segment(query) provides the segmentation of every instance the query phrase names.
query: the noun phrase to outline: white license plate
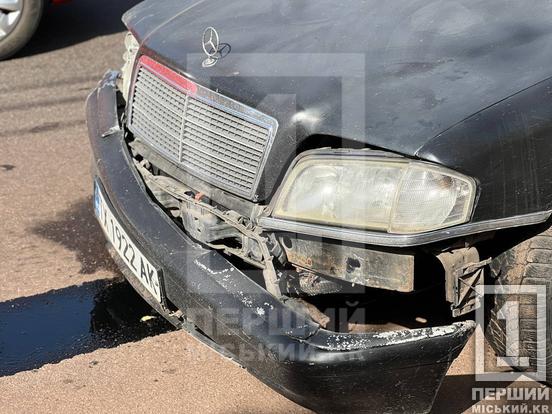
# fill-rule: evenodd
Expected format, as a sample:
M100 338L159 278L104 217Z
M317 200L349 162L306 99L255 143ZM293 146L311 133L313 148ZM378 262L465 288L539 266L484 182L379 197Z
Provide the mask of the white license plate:
M110 242L121 258L145 288L154 296L157 301L161 302L161 288L159 272L144 255L130 238L111 211L97 183L96 182L94 194L94 209L101 226Z

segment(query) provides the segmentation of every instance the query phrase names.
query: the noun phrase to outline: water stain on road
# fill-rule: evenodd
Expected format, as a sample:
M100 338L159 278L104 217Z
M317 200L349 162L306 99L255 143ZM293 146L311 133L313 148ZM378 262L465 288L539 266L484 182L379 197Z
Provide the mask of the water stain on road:
M79 354L90 352L99 348L109 348L172 330L172 326L161 317L156 315L149 305L124 281L100 280L53 291L30 297L20 298L0 303L0 376L12 375L18 372L38 368L48 363L55 363ZM153 314L154 318L142 318Z

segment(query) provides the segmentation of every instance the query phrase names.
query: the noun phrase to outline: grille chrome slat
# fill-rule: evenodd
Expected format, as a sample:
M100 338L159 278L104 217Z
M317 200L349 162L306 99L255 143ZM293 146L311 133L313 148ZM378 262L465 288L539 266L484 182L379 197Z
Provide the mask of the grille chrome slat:
M233 118L229 116L222 111L218 110L215 108L211 108L207 105L195 100L191 100L192 108L196 107L195 111L201 112L205 114L210 110L211 113L210 116L217 116L231 123L235 123L244 127L249 127L250 130L253 131L252 134L256 134L260 139L265 139L265 130L252 124L248 125L244 122L238 119Z
M187 125L192 124L197 128L206 131L207 135L214 136L218 136L221 138L227 139L239 145L245 146L249 149L262 154L263 150L263 147L258 148L239 140L240 139L230 137L229 135L222 132L217 132L217 131L202 124L197 122L189 117L185 120Z
M139 114L151 119L154 123L156 119L163 123L162 128L167 128L175 132L176 139L179 139L182 126L182 117L179 118L170 116L165 113L163 114L156 113L152 115L148 115L151 105L147 99L144 99L144 102L136 102L134 108Z
M219 151L225 151L230 155L241 158L239 148L233 147L225 147L209 139L208 142L213 148ZM201 145L202 136L192 129L191 129L189 125L186 125L184 132L187 144L189 140L189 142L194 142L197 144ZM256 164L260 159L260 156L255 156L253 155L250 160L242 158L244 164L249 165L254 169Z
M183 113L185 105L177 105L171 106L169 101L164 101L155 95L155 91L144 88L144 89L136 92L136 96L140 99L135 100L135 104L139 103L143 99L144 99L150 102L161 106L168 111L172 115L179 118L182 118Z
M255 200L255 193L266 158L277 129L276 120L256 110L196 84L169 70L171 79L167 81L167 71L161 70L161 74L156 73L155 65L150 65L142 58L137 69L128 122L129 128L137 138L148 144L182 168L212 184L239 195Z
M170 85L165 82L154 74L147 71L139 72L139 78L140 76L144 77L147 82L145 82L145 86L151 85L149 86L154 87L162 90L164 93L164 95L159 95L160 98L164 98L168 94L173 100L180 101L186 98L176 90Z
M159 121L154 119L152 116L145 113L139 113L139 115L137 115L133 112L133 117L141 117L145 118L148 122L150 122L155 126L162 132L163 132L169 136L167 138L171 139L171 138L175 140L176 143L180 139L178 135L173 135L168 131L167 131L166 127L161 125Z
M223 180L232 182L231 178L239 180L243 180L248 178L249 176L239 173L235 171L228 171L224 167L220 165L214 164L212 160L208 158L203 157L201 154L190 148L189 151L193 158L186 159L185 162L198 168L207 169L214 175L225 178ZM239 184L243 186L245 185Z
M238 131L234 129L229 129L228 127L222 126L217 122L219 121L213 119L210 124L206 124L203 122L201 122L201 118L197 116L190 111L188 111L187 122L193 123L198 126L223 137L230 139L240 139L242 145L245 145L251 148L260 150L262 152L264 147L264 143L260 143L252 139L246 135L246 132Z
M213 157L214 159L219 161L230 166L250 173L254 176L256 172L255 170L245 168L245 167L240 165L235 162L230 161L229 159L219 154L214 154L213 151L208 151L200 147L189 142L186 143L186 148L191 148L204 155L208 157Z
M205 154L190 145L187 149L190 154L194 156L189 161L197 165L201 165L208 169L219 169L223 163L232 168L233 165L219 158L215 157L211 154ZM226 169L223 174L231 175L237 178L252 177L256 174L250 171L244 170L241 172L235 170L229 169L231 170Z

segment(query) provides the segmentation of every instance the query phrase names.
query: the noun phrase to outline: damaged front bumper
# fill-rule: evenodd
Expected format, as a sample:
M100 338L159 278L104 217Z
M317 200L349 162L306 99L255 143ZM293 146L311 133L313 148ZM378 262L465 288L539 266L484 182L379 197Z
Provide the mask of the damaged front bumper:
M452 362L460 352L474 329L473 322L463 322L443 327L417 329L397 332L342 334L326 330L269 293L247 275L245 270L237 268L220 253L203 247L186 235L150 197L134 166L118 122L115 73L108 73L97 89L89 97L87 104L87 119L94 162L93 169L97 182L120 222L148 258L162 270L163 302L159 303L141 287L132 274L122 266L123 272L131 284L161 313L176 325L184 328L225 355L235 360L268 385L300 404L319 412L428 412L443 378Z

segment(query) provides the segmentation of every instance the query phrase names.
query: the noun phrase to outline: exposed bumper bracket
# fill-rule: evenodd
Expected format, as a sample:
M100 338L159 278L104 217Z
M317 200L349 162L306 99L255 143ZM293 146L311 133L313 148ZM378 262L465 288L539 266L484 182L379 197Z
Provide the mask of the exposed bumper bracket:
M446 300L451 303L452 315L456 317L469 313L476 309L477 303L477 292L476 287L484 282L484 267L490 263L490 259L480 261L478 250L474 247L464 248L441 253L436 257L440 260L445 270L446 284Z

